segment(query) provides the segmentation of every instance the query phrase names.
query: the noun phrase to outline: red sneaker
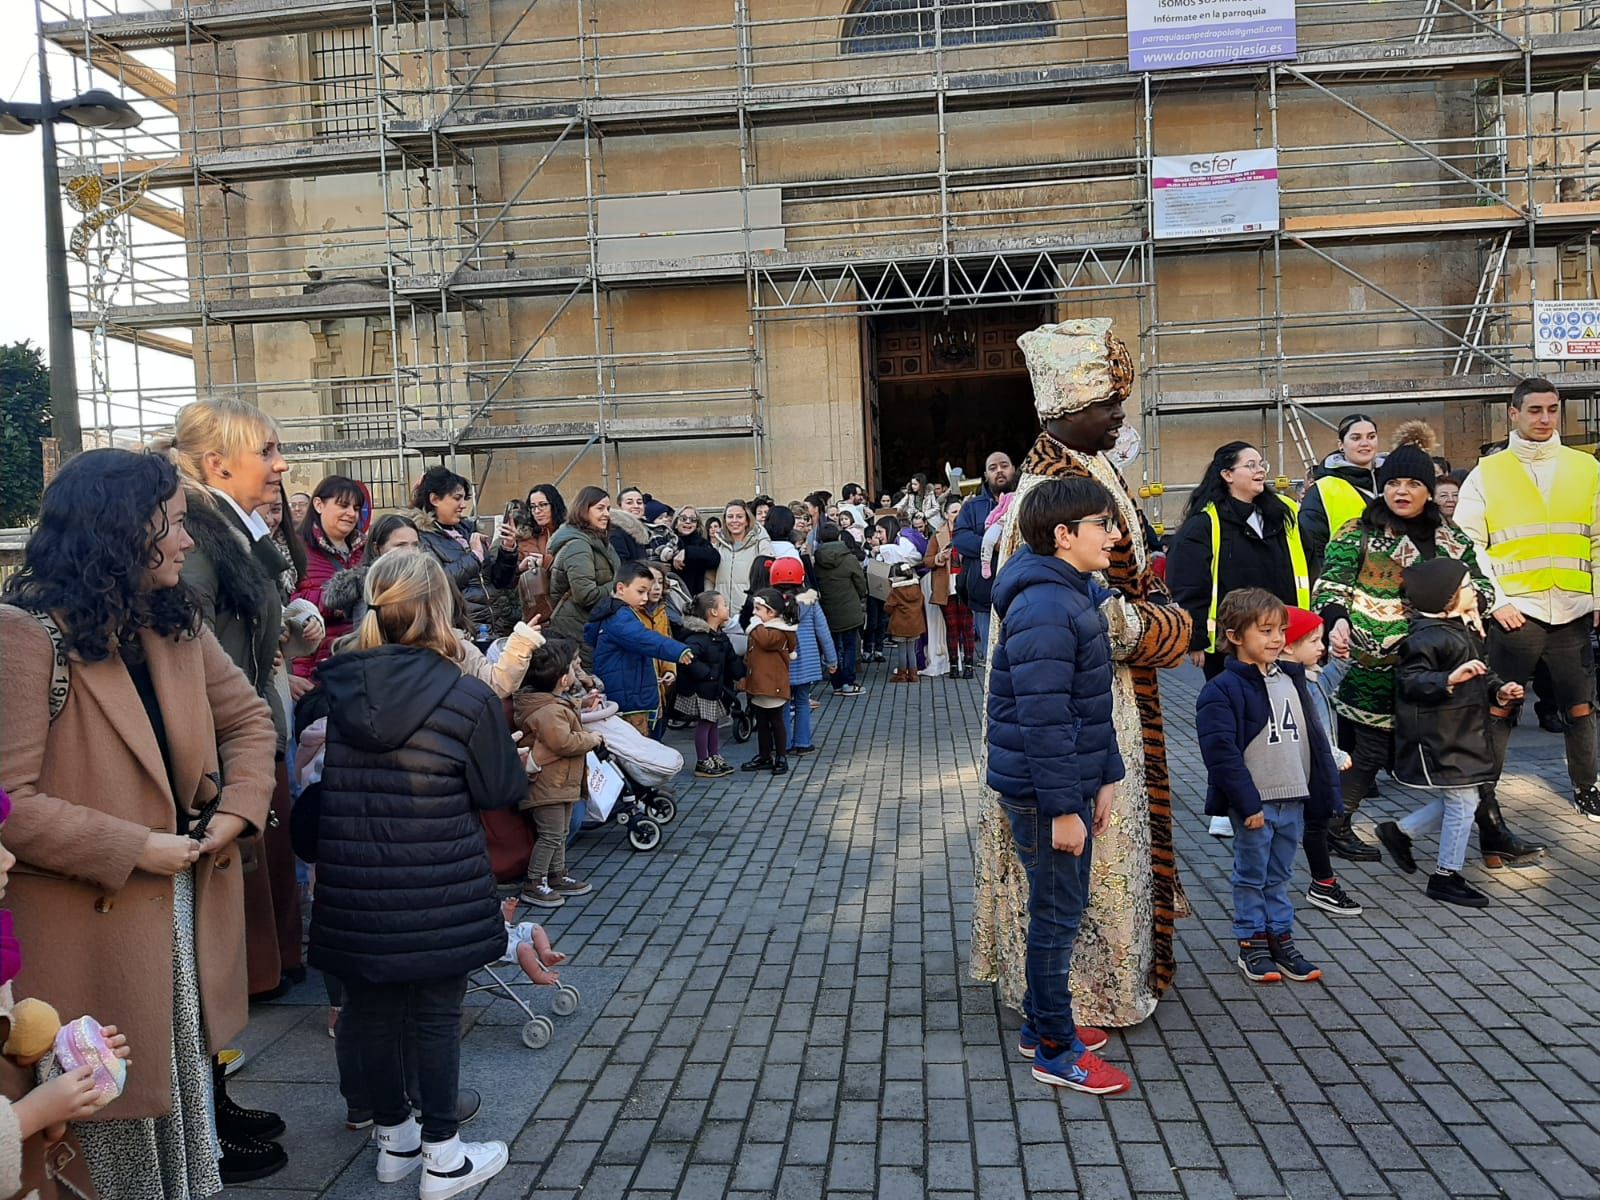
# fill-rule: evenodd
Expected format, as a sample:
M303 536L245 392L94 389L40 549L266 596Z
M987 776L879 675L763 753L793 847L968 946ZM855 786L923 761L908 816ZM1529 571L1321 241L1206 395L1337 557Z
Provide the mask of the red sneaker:
M1020 1028L1017 1046L1019 1055L1022 1059L1032 1061L1041 1041L1031 1025L1025 1020ZM1105 1031L1089 1027L1077 1026L1075 1032L1087 1051L1098 1051L1108 1043L1109 1037Z
M1131 1080L1127 1075L1103 1062L1091 1052L1086 1052L1075 1062L1070 1061L1066 1054L1050 1059L1044 1058L1042 1047L1035 1060L1031 1075L1038 1081L1096 1095L1107 1095L1123 1093L1131 1090Z

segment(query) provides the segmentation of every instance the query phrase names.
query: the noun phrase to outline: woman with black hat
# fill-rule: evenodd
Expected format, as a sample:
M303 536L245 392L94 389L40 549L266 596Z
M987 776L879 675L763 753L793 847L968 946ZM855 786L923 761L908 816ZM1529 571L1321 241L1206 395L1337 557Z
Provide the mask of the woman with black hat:
M1376 475L1379 491L1356 522L1349 524L1330 541L1311 605L1327 623L1331 656L1348 660L1348 669L1334 698L1334 708L1346 724L1341 742L1354 761L1341 780L1346 812L1329 825L1328 839L1330 851L1351 861L1377 861L1382 852L1356 835L1350 821L1392 756L1395 719L1395 677L1399 645L1412 628L1405 609L1404 569L1413 563L1446 556L1466 564L1485 612L1493 603L1493 588L1480 566L1471 540L1441 512L1433 499L1435 473L1429 452L1434 434L1424 422L1408 422L1397 431L1397 444Z

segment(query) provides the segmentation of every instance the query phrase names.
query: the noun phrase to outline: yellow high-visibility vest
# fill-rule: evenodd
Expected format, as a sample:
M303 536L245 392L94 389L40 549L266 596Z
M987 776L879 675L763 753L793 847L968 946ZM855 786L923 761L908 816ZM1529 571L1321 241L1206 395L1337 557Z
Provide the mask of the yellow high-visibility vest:
M1361 516L1369 503L1369 498L1365 496L1353 485L1343 478L1329 475L1315 481L1314 488L1321 497L1326 518L1330 541L1347 524Z
M1592 533L1600 484L1600 463L1593 457L1564 446L1557 458L1554 482L1549 497L1542 493L1525 464L1509 449L1483 458L1478 465L1486 501L1489 564L1503 592L1510 598L1555 590L1585 596L1592 595Z
M1297 607L1309 610L1310 596L1310 582L1307 560L1300 536L1299 519L1299 505L1287 497L1279 496L1280 500L1287 506L1295 519L1292 526L1285 530L1294 575ZM1221 543L1221 524L1214 502L1203 509L1211 523L1212 579L1211 597L1207 621L1208 637L1208 652L1215 653L1217 637L1216 620L1219 602L1219 570Z

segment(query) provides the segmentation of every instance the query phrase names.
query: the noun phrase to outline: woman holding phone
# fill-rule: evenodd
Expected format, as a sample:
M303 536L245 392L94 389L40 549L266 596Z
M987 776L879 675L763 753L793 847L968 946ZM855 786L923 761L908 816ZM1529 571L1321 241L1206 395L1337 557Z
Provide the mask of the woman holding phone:
M553 608L550 596L550 574L553 558L549 551L549 541L567 517L566 503L554 484L544 483L531 488L520 511L508 504L507 523L514 531L515 540L516 584L521 602L522 618L532 625L549 619ZM497 563L497 584L500 574Z

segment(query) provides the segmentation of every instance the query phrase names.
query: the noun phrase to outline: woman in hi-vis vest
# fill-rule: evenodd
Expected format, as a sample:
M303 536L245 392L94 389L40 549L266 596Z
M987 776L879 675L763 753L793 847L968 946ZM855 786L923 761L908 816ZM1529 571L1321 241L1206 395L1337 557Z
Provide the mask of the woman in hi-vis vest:
M1301 537L1313 579L1319 578L1327 544L1342 527L1360 516L1378 491L1377 470L1382 460L1379 453L1378 428L1372 417L1359 413L1345 416L1337 425L1340 448L1325 459L1303 497L1300 518Z
M1166 578L1175 600L1193 619L1191 661L1204 667L1207 680L1222 672L1225 656L1216 650L1215 614L1221 598L1234 588L1257 587L1269 590L1287 605L1309 607L1309 576L1298 528L1298 509L1294 502L1268 489L1269 466L1259 448L1238 440L1218 448L1190 499L1183 522L1169 553Z

